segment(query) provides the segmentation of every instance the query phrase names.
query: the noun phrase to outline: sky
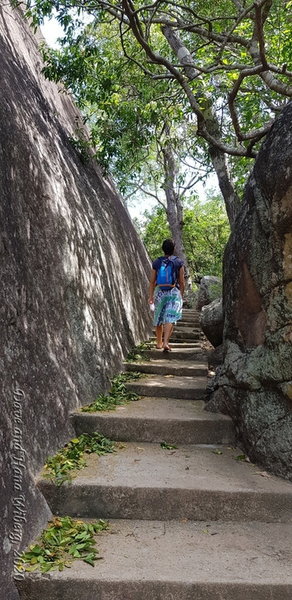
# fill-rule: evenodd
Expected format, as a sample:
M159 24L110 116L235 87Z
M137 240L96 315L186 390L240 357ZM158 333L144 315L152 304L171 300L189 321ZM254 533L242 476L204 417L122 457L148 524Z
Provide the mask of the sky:
M42 32L49 46L54 48L58 48L57 39L62 36L63 32L62 28L56 19L52 18L53 19L45 19L44 23L41 27ZM154 200L149 197L145 198L141 195L136 201L132 200L128 202L128 209L132 218L138 218L139 220L143 220L143 213L147 210L151 210L156 204ZM202 183L198 183L194 188L194 192L196 192L203 203L206 200L208 192L213 191L217 195L219 192L216 175L212 175L208 177L205 187Z
M53 19L45 19L44 23L45 24L41 25L41 30L49 46L56 48L58 47L57 39L62 36L63 32L63 30L61 26L55 18L51 18Z

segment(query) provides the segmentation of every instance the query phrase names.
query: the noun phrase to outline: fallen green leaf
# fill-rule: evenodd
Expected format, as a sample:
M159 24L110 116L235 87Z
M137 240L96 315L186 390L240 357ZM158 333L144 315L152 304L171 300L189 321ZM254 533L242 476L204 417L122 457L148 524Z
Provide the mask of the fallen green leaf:
M47 478L52 479L57 486L61 485L66 481L70 481L72 477L72 471L79 470L85 466L84 454L89 454L94 453L98 455L102 455L116 451L115 443L97 432L89 434L85 433L80 435L79 438L75 438L66 444L64 448L59 451L55 456L49 457L45 465L43 475Z
M101 558L98 554L98 550L95 546L96 541L94 536L99 532L108 529L109 525L106 521L101 520L91 523L85 523L80 520L75 520L70 517L62 517L54 519L49 523L47 528L43 531L37 544L31 545L28 551L23 553L20 558L19 568L25 571L32 572L38 569L44 573L56 569L62 572L65 567L70 567L73 560L78 558L94 566L96 560Z
M169 444L164 441L163 440L160 444L161 448L170 450L173 449L177 449L177 446L175 445Z
M245 461L246 459L246 455L244 454L242 454L237 456L236 455L235 460L240 461Z
M135 371L131 372L127 372L119 374L111 380L112 385L109 393L99 395L95 401L89 405L82 407L81 412L93 412L115 410L117 406L123 405L133 401L139 400L139 396L135 393L129 391L126 387L126 382L133 381L146 376L145 374Z

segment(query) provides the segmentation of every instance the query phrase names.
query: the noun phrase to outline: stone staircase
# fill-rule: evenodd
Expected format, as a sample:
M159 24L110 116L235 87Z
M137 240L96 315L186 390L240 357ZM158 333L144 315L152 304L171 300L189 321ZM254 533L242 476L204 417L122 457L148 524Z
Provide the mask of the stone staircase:
M70 569L43 575L32 572L18 583L21 599L29 600L292 600L292 484L261 471L259 467L238 459L242 452L234 447L234 434L232 422L227 416L204 412L204 400L207 376L207 364L201 348L197 312L186 310L172 337L172 352L167 354L157 350L150 350L151 361L124 365L127 370L138 370L145 373L146 378L128 384L129 388L142 396L140 400L104 413L76 413L71 416L77 433L99 431L108 437L124 443L116 453L98 457L88 456L87 465L71 483L57 487L43 479L38 484L54 514L67 515L83 518L105 518L110 520L110 530L98 536L98 544L103 560L97 562L95 567L76 561ZM162 441L177 448L161 448Z

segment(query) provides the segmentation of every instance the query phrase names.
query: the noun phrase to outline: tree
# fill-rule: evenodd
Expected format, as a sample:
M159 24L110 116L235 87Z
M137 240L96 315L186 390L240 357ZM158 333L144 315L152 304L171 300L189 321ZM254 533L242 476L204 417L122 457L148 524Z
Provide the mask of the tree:
M196 279L204 274L222 276L222 257L230 232L228 221L222 200L216 196L211 196L208 201L203 204L195 197L189 200L184 212L184 217L185 223L183 231L183 241L192 278ZM146 221L144 224L138 223L138 228L143 241L152 260L161 254L161 239L169 236L169 228L163 207L157 206L151 212L147 211L145 214Z
M153 159L150 157L145 161L145 165L141 172L142 182L137 187L141 193L150 196L156 200L165 213L168 224L168 233L167 237L171 236L175 242L176 250L176 254L183 259L186 269L186 277L188 285L191 286L191 276L188 261L188 256L185 250L184 237L184 229L185 223L184 212L184 206L187 198L195 183L199 180L201 176L188 173L193 169L182 159L187 151L185 148L185 139L181 131L175 130L176 136L166 121L154 140L155 146L155 151ZM164 198L162 198L160 189L164 191ZM182 169L185 165L185 171Z
M292 94L292 88L289 84L292 74L287 67L291 57L290 30L287 18L291 0L257 0L247 5L246 0L220 0L214 4L199 0L195 4L189 0L154 1L148 4L126 0L108 2L104 0L27 0L28 8L32 7L35 20L51 14L52 10L56 9L60 20L70 34L76 25L71 7L76 9L79 16L83 10L92 16L94 25L103 21L110 27L117 22L125 56L140 68L143 73L157 85L163 81L176 90L187 119L191 115L196 118L196 135L204 140L224 198L229 219L233 224L240 200L229 172L228 156L254 158L260 141L271 128L275 116L283 107ZM133 41L138 43L140 51L136 52L137 45ZM79 20L77 25L83 27Z

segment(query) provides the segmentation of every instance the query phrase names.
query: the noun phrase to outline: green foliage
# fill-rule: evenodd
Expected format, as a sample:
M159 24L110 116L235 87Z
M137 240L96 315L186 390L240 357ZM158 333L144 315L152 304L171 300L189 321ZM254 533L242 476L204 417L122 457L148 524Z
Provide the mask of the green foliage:
M94 453L100 455L115 452L115 443L108 439L98 432L89 434L82 434L77 438L72 439L69 443L54 456L49 458L46 463L44 469L43 476L54 481L55 485L60 486L66 481L71 481L73 474L73 472L82 468L86 465L84 455Z
M151 349L154 345L152 341L146 341L134 347L128 354L126 360L126 362L131 362L146 361L150 360L149 356L147 355L147 351Z
M177 449L177 446L176 445L168 444L167 442L163 441L160 443L160 447L163 449L171 450L173 449Z
M146 375L138 372L126 372L116 376L111 381L112 385L109 393L105 395L103 394L99 395L95 401L89 405L81 408L82 412L93 412L109 410L114 410L119 405L124 405L131 401L137 401L140 397L133 392L128 391L125 384L128 381L136 380Z
M189 207L185 212L183 237L190 268L195 275L213 275L222 276L222 261L224 249L230 234L230 226L225 211L222 199L219 197L215 197L202 204L196 200L193 203L189 202Z
M30 572L39 570L43 573L58 569L60 572L66 567L70 567L74 559L80 559L89 564L94 566L96 560L103 558L97 555L100 553L96 547L95 535L100 532L108 529L109 524L102 520L90 523L86 523L80 520L76 520L67 516L65 517L57 517L50 521L47 528L43 531L37 543L30 546L28 550L22 554L20 558L19 571L26 571Z
M141 77L141 70L124 56L121 45L118 25L111 24L111 35L106 24L94 22L85 27L83 31L76 33L74 29L68 28L61 50L53 50L43 46L42 50L45 63L44 74L51 80L63 82L73 95L83 113L91 132L91 142L96 154L97 159L106 171L110 169L122 193L126 191L136 179L146 160L151 159L151 145L165 113L174 121L179 120L181 114L178 106L164 105L167 100L167 92L171 97L171 86L159 81L154 87L148 78ZM145 63L145 59L139 45L132 40L131 51L135 50L135 57ZM156 67L147 65L155 75Z
M80 157L80 159L84 164L89 161L92 146L91 145L89 140L85 140L80 137L69 137L69 141L78 153ZM76 132L76 136L78 136L78 132Z
M193 111L182 87L171 77L160 79L170 70L156 63L157 53L174 66L178 62L161 29L162 22L178 20L177 28L182 41L192 54L195 68L201 69L201 73L189 80L189 87L203 112L211 100L221 114L221 138L227 143L235 143L235 137L227 109L228 96L242 69L258 64L250 51L256 40L254 35L255 21L255 10L237 10L235 1L223 0L215 3L207 3L202 0L195 3L187 0L177 5L162 3L155 4L155 19L152 5L135 2L136 17L141 19L140 30L154 55L150 60L128 26L126 17L123 23L119 23L120 11L126 7L118 1L109 6L101 0L26 0L27 13L35 24L52 15L54 11L65 32L62 51L53 54L47 53L48 65L45 72L54 78L63 80L90 115L97 106L100 114L94 120L100 135L103 128L102 145L106 139L104 149L100 149L101 158L104 151L104 162L108 161L114 152L118 162L123 156L121 150L132 150L128 144L129 138L139 154L141 147L146 148L153 129L161 120L161 115L169 115L169 121L186 122ZM275 79L281 83L289 82L286 65L291 64L291 34L290 1L274 0L263 4L263 33L267 60L276 66ZM240 125L244 133L268 122L273 112L271 105L282 101L281 92L268 88L259 73L245 78L237 93L236 102ZM119 132L121 144L120 151L118 147ZM250 142L242 141L244 147ZM111 149L110 138L114 140Z
M208 286L209 290L209 296L211 301L212 301L221 297L222 295L222 284L220 283L213 283Z
M197 199L189 200L184 212L183 240L188 262L192 277L195 278L199 275L211 275L222 276L222 260L224 249L230 233L230 228L223 204L222 200L216 196L201 204ZM142 238L148 252L152 260L162 254L161 243L165 238L169 237L169 229L167 223L165 212L162 207L157 207L151 212L145 213L146 221L142 230Z
M248 179L249 174L253 166L254 160L252 159L248 159L245 157L230 157L229 162L229 167L232 174L233 182L235 188L240 198L243 194L243 191Z
M247 458L245 454L239 454L241 455L237 455L235 458L234 456L235 460L240 461L246 461L246 457Z
M163 254L162 249L162 244L163 240L171 237L170 230L167 220L167 216L165 210L161 206L157 206L151 211L145 211L144 216L146 220L145 224L141 224L141 236L150 258L152 261L159 256Z
M244 183L252 163L250 157L254 156L270 123L291 95L289 64L292 59L290 1L277 0L251 4L222 0L212 3L201 0L194 2L145 4L139 0L135 3L115 1L111 4L95 0L26 0L28 14L35 24L56 12L58 20L65 29L61 50L55 51L44 49L45 75L56 81L62 81L73 94L81 109L91 132L91 142L98 160L105 170L110 170L122 194L127 194L145 189L161 200L161 190L165 189L162 153L169 140L176 158L175 189L186 198L188 185L184 186L188 172L183 166L186 158L195 159L200 164L198 178L204 179L210 171L210 135L224 146L237 193L241 196ZM183 45L190 53L194 71L188 76L188 72L178 65L179 61L163 33L165 20L176 25L170 28L178 34ZM201 242L193 255L192 272L209 271L210 255L200 255ZM135 10L136 27L132 28L125 13L130 6ZM213 272L219 272L218 257L216 257ZM187 244L194 246L196 239L191 235ZM170 133L169 139L163 128L166 123ZM139 34L142 45L137 40L136 30ZM231 201L226 192L225 202ZM246 77L247 68L253 71ZM261 61L262 71L257 70Z

